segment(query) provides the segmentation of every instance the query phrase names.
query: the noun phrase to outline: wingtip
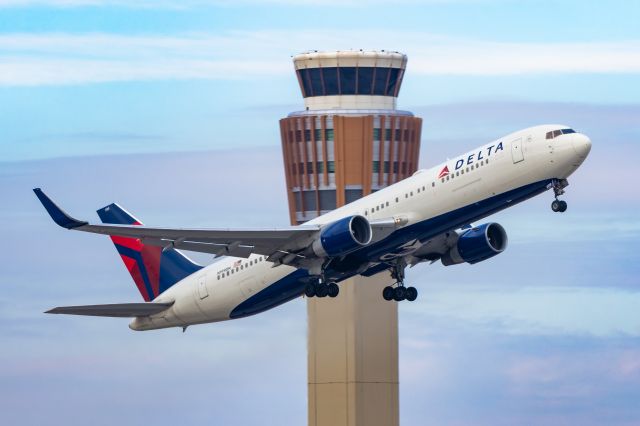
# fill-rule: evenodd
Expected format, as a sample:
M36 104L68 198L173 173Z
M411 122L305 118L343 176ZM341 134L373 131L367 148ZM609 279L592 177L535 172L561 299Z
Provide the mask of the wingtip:
M52 219L58 225L67 229L71 229L88 224L88 222L78 220L72 217L65 212L57 205L39 188L34 188L33 190L37 197Z

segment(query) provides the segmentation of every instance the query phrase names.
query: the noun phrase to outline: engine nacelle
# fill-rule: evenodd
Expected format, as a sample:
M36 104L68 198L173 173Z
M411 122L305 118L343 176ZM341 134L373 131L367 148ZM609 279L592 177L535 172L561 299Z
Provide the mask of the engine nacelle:
M343 256L357 249L370 243L372 238L372 234L371 225L365 217L358 215L347 217L326 225L321 228L319 238L313 242L312 247L314 253L320 257L334 257Z
M463 263L475 264L492 257L500 253L506 249L508 240L506 232L502 226L497 223L487 223L468 230L459 235L456 245L441 257L442 264L446 266Z

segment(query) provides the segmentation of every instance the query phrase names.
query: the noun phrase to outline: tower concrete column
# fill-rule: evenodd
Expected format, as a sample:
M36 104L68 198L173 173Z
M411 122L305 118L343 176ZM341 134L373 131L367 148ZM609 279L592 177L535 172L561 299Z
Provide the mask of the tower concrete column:
M293 57L296 74L305 103L305 110L291 113L280 121L281 136L291 224L300 224L408 177L416 171L419 152L422 120L409 112L395 109L407 62L406 55L396 52L374 51L336 51L330 52L309 52ZM340 295L336 298L307 298L308 326L308 424L313 426L399 425L398 336L398 318L397 303L382 299L382 288L393 283L389 272L382 272L369 277L357 276L340 282Z
M308 327L308 425L313 426L393 426L399 424L398 333L398 318L397 303L386 302L381 296L382 289L390 283L390 275L382 273L369 278L355 277L342 282L339 298L333 299L307 298Z

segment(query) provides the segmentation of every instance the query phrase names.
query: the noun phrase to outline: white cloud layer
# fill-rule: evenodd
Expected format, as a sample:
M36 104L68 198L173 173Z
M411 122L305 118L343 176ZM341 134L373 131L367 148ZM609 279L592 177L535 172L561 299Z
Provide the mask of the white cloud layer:
M86 84L117 81L145 81L179 79L244 79L271 78L290 74L292 70L289 55L310 49L379 48L401 49L409 55L411 73L415 75L456 75L487 76L539 74L598 73L640 73L640 40L600 43L519 43L457 39L416 32L340 31L333 32L310 30L303 33L290 31L233 32L222 35L194 34L175 36L133 36L98 33L86 34L7 34L0 36L0 86L15 86Z

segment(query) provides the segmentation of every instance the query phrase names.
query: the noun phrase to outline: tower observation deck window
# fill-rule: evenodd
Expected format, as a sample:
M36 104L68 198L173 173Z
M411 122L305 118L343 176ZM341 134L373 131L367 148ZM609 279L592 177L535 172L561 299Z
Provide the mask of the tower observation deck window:
M374 83L374 95L386 95L386 89L389 73L389 68L376 68L375 72Z
M329 68L322 68L322 74L325 86L325 95L339 95L338 75L338 71L337 67L331 67Z
M359 67L358 70L358 81L357 94L371 94L372 92L373 75L374 69L373 67Z
M346 95L362 95L395 96L401 83L403 74L401 68L371 67L327 67L325 68L317 68L299 69L298 72L304 93L304 97Z
M321 70L318 68L313 68L308 70L312 88L314 95L320 94L324 93L323 82L321 76Z
M356 95L356 84L357 68L353 67L343 67L339 69L340 80L341 94L344 95Z
M386 91L386 95L389 96L394 96L396 91L396 85L398 82L399 75L401 70L397 68L390 68L390 74L388 83Z

